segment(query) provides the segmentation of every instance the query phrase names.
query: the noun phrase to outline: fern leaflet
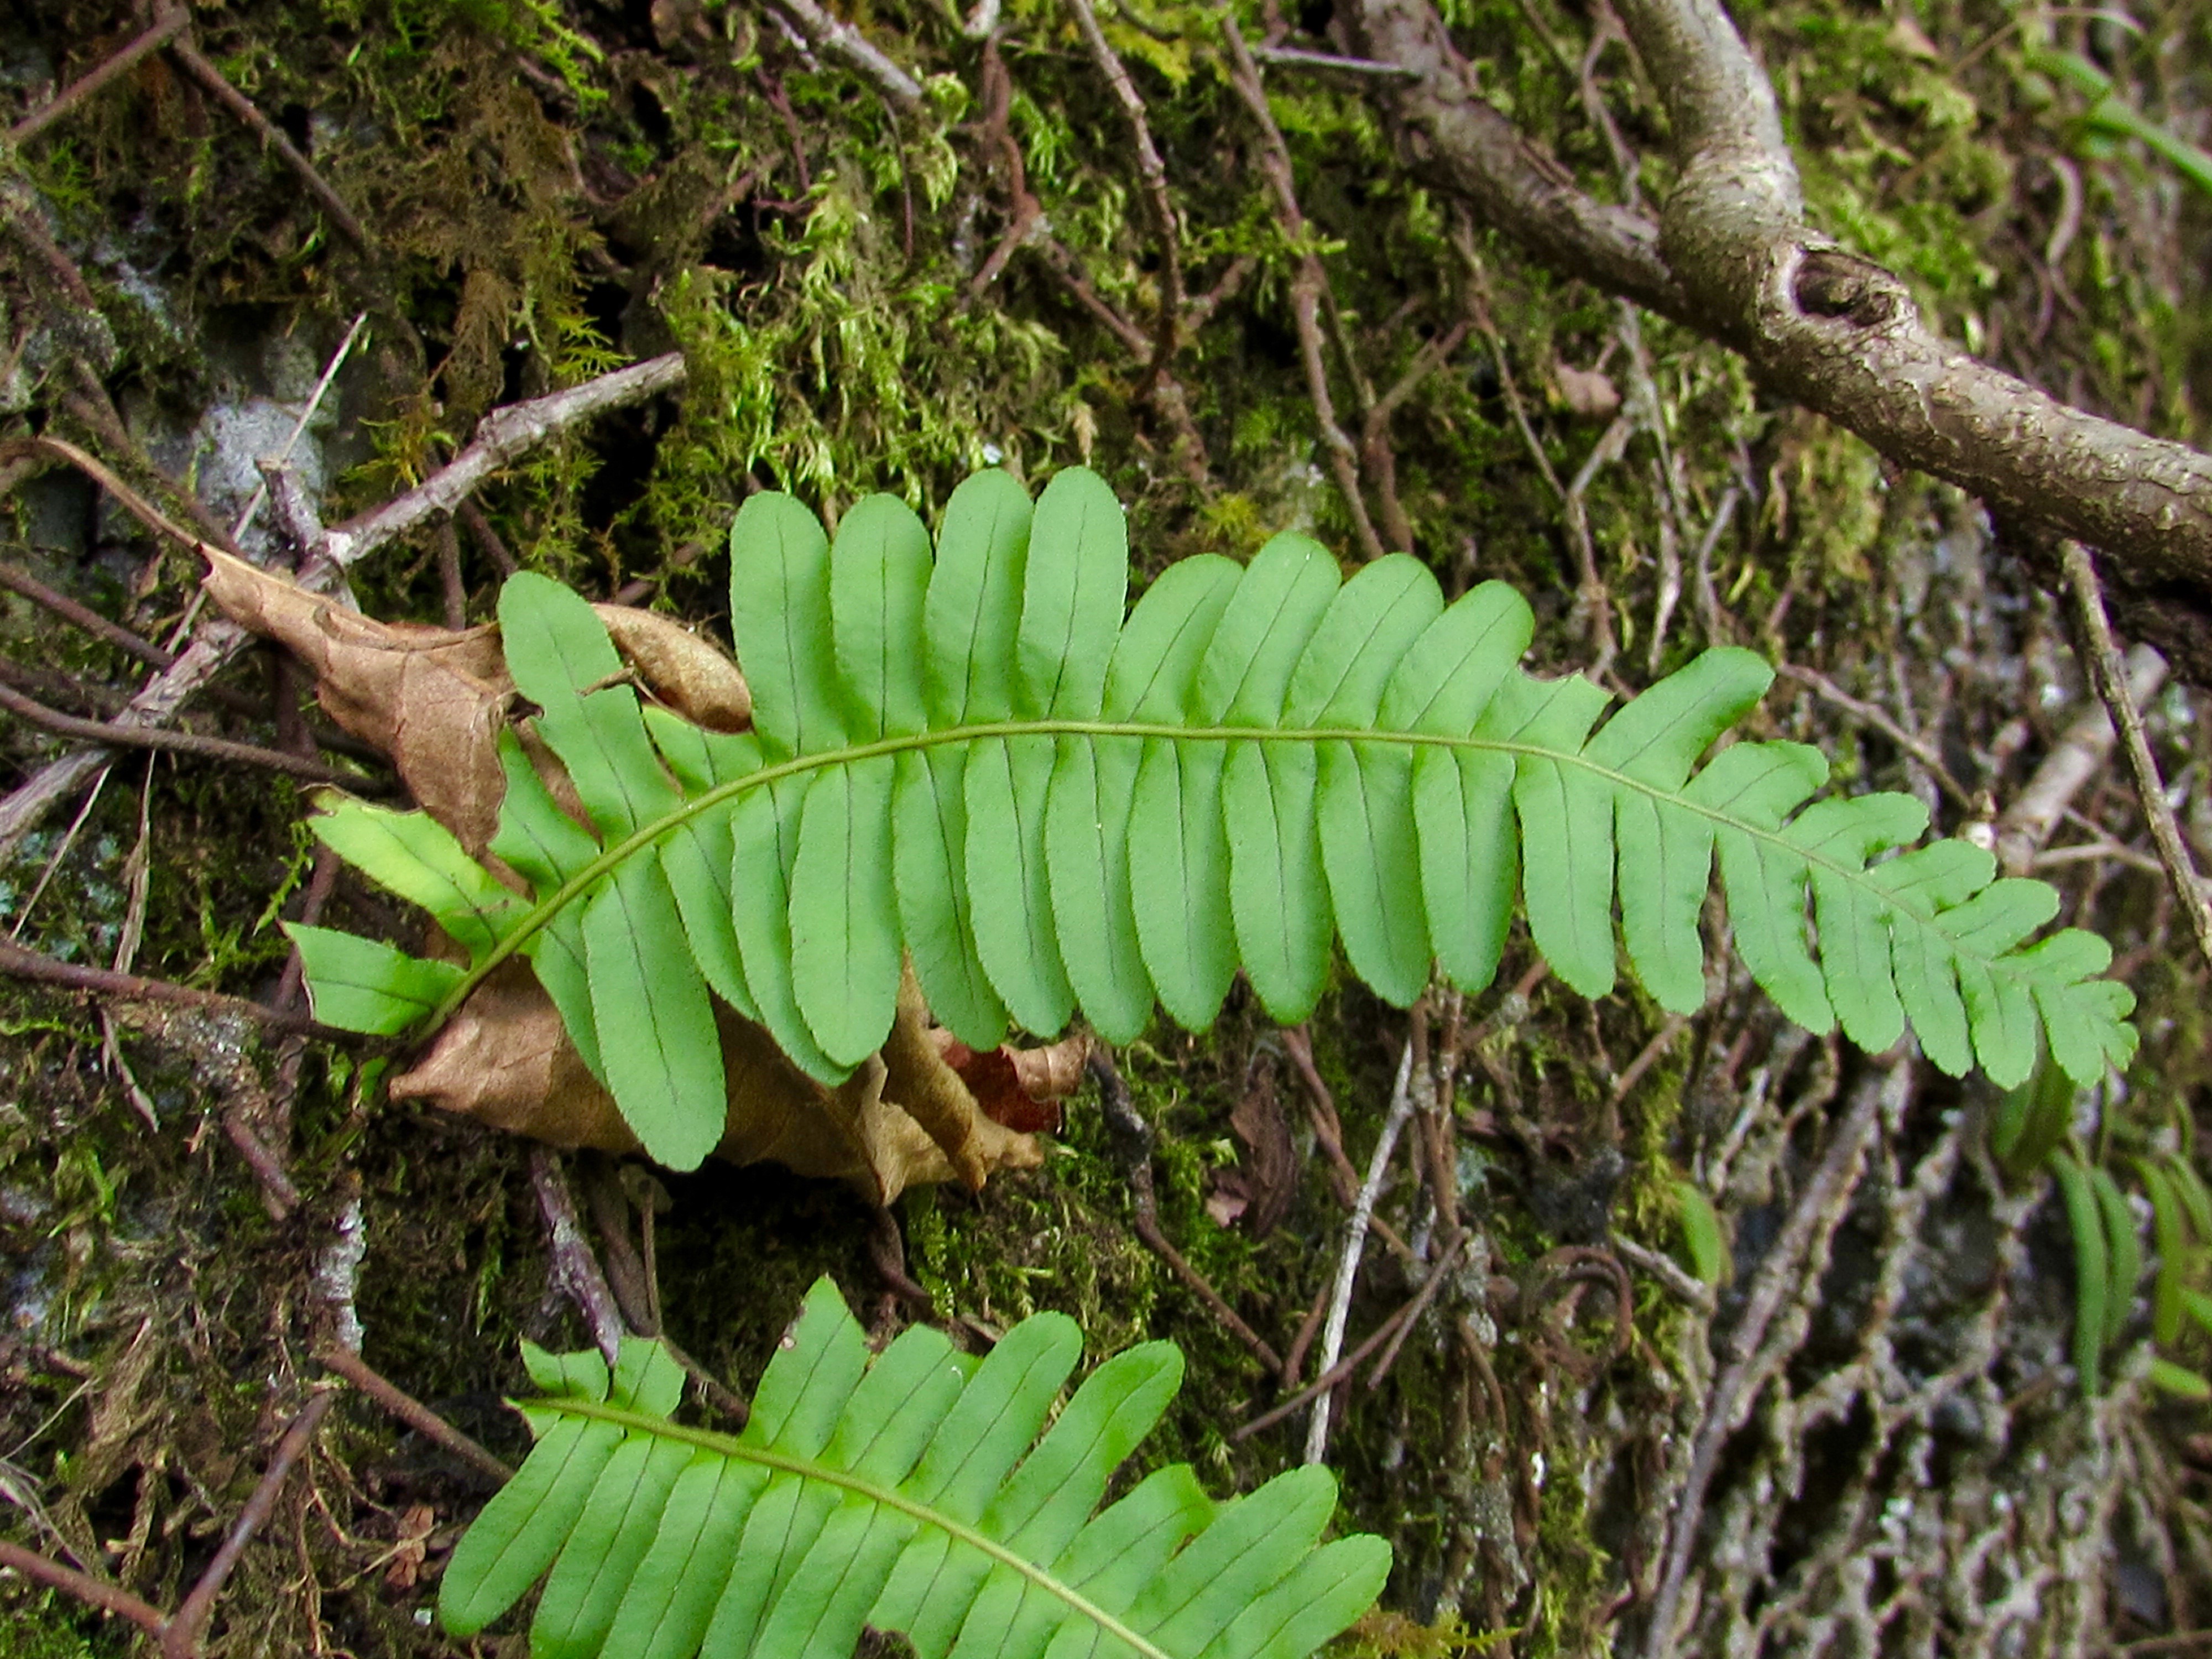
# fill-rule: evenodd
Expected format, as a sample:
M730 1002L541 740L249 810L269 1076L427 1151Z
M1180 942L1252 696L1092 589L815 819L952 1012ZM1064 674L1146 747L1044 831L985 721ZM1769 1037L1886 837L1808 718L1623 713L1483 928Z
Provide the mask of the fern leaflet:
M1113 1474L1158 1420L1180 1385L1182 1360L1171 1343L1149 1342L1102 1364L1044 1426L1082 1348L1079 1331L1064 1315L1038 1314L1014 1327L980 1363L929 1327L911 1327L872 1362L860 1328L826 1277L764 1374L745 1431L734 1438L672 1423L684 1376L659 1343L628 1339L611 1375L596 1352L556 1357L525 1346L526 1363L547 1397L522 1404L538 1440L517 1477L489 1502L455 1550L441 1588L441 1615L449 1633L468 1637L513 1605L550 1568L531 1635L532 1655L685 1659L694 1654L848 1659L865 1625L905 1634L923 1659L1004 1659L1049 1653L1056 1659L1300 1659L1358 1618L1380 1592L1391 1565L1388 1543L1363 1534L1316 1547L1336 1504L1334 1478L1317 1466L1291 1471L1244 1498L1216 1504L1182 1464L1160 1469L1094 1516Z
M1828 776L1819 751L1791 742L1740 742L1698 761L1765 692L1772 671L1747 651L1711 649L1597 724L1609 697L1580 676L1540 681L1516 666L1534 626L1525 601L1494 581L1447 605L1428 570L1404 555L1376 560L1348 581L1316 542L1279 535L1246 566L1204 555L1170 566L1124 618L1127 560L1121 507L1094 474L1061 472L1036 502L1005 472L978 473L954 493L934 550L912 511L889 496L856 505L831 543L811 512L781 494L751 497L732 526L732 618L757 729L719 736L640 703L597 617L580 597L537 575L512 578L499 601L506 654L544 742L568 769L592 829L563 814L513 738L496 855L530 884L527 899L492 880L437 826L347 800L316 819L319 834L370 874L428 909L470 956L464 969L296 927L319 1018L368 1031L436 1025L509 955L524 953L651 1154L687 1168L713 1147L725 1114L712 998L763 1024L804 1071L834 1084L876 1048L890 1025L904 957L939 1019L971 1048L994 1047L1012 1024L1049 1035L1079 1010L1109 1042L1132 1040L1158 1002L1186 1027L1210 1023L1240 966L1274 1018L1302 1020L1320 996L1337 937L1353 970L1392 1003L1410 1004L1433 969L1472 992L1495 978L1517 887L1535 945L1568 986L1595 998L1615 986L1619 936L1644 987L1669 1011L1694 1013L1705 997L1700 915L1717 860L1737 951L1790 1018L1881 1050L1911 1027L1936 1065L2017 1084L2043 1048L2083 1084L2133 1054L2129 991L2101 978L2110 948L2078 929L2023 944L2058 908L2048 884L1998 878L1988 852L1955 838L1900 853L1927 830L1926 809L1900 793L1808 802Z

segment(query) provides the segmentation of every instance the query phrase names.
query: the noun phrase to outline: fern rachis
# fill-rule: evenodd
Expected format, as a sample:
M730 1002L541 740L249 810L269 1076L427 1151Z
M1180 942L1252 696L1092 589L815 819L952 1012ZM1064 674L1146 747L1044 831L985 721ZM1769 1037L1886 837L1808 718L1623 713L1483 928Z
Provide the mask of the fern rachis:
M1145 1343L1099 1365L1055 1415L1052 1408L1082 1346L1073 1322L1050 1313L1021 1322L977 1363L931 1327L912 1327L872 1360L858 1323L825 1279L763 1376L746 1430L732 1437L672 1423L684 1376L657 1342L628 1340L612 1374L595 1352L557 1358L526 1347L531 1374L550 1397L522 1403L538 1440L514 1480L489 1503L455 1550L440 1592L446 1628L466 1637L501 1613L550 1571L531 1633L533 1654L686 1659L693 1653L846 1659L865 1625L905 1633L925 1659L1042 1653L1131 1659L1298 1659L1351 1623L1383 1587L1389 1547L1364 1534L1317 1546L1334 1508L1334 1480L1320 1468L1296 1469L1244 1498L1217 1505L1182 1464L1158 1470L1094 1515L1110 1479L1164 1412L1180 1383L1182 1356L1166 1342Z
M1616 983L1615 920L1644 987L1670 1011L1693 1012L1705 997L1699 915L1717 859L1738 951L1791 1018L1885 1048L1911 1024L1938 1066L2017 1081L2045 1042L2069 1074L2087 1081L2132 1051L2125 988L2098 979L2110 951L2077 930L2017 948L2057 907L2044 883L1996 879L1990 854L1955 839L1886 858L1925 830L1926 809L1895 793L1804 803L1827 777L1820 753L1798 744L1738 742L1696 763L1764 694L1772 672L1748 652L1711 650L1597 723L1610 699L1579 676L1541 682L1517 668L1533 621L1519 595L1493 581L1447 605L1423 566L1395 555L1343 581L1331 556L1304 537L1278 536L1245 567L1208 555L1172 565L1123 617L1127 558L1118 506L1092 474L1071 469L1036 504L1004 473L980 473L955 493L934 551L912 512L886 496L856 505L831 541L790 497L756 495L732 527L732 617L756 708L753 733L720 737L638 704L590 607L542 577L514 578L500 600L506 653L547 744L569 769L597 834L562 816L526 763L513 764L496 852L532 884L530 899L501 888L430 825L399 836L363 833L375 809L349 802L317 821L326 840L438 918L471 954L465 970L297 929L322 1018L387 1030L443 1020L507 956L525 953L653 1155L687 1165L711 1147L722 1117L708 991L765 1025L797 1064L828 1082L846 1074L888 1030L905 958L940 1020L972 1048L994 1046L1010 1023L1049 1033L1079 1008L1109 1042L1130 1040L1158 1000L1186 1026L1210 1021L1239 965L1276 1018L1302 1019L1321 992L1332 938L1381 995L1409 1003L1436 969L1471 991L1495 977L1517 885L1535 944L1566 984L1595 997Z

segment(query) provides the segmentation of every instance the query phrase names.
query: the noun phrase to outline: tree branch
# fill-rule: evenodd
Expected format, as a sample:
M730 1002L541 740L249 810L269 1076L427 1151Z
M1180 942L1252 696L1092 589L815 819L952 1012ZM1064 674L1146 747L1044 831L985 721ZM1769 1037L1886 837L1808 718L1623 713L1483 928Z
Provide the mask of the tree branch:
M1850 428L1891 460L1950 482L1983 499L1995 513L2098 546L2129 626L2160 647L2188 678L2212 684L2212 456L2075 409L1953 348L1929 327L1904 284L1890 272L1842 249L1804 224L1796 170L1782 137L1770 84L1716 0L1623 0L1620 12L1667 106L1680 176L1661 220L1596 202L1474 91L1430 0L1362 0L1352 21L1356 46L1368 58L1417 71L1419 78L1376 90L1415 170L1548 264L1668 316L1741 353L1759 383Z

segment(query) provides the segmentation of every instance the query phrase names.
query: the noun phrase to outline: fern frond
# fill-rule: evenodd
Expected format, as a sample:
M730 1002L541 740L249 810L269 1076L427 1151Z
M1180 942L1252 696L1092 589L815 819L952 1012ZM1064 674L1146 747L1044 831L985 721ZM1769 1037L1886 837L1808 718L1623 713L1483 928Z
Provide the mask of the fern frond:
M1379 1594L1391 1565L1388 1543L1365 1534L1316 1545L1335 1506L1335 1480L1318 1466L1291 1471L1244 1498L1215 1504L1183 1464L1159 1470L1095 1515L1110 1478L1158 1420L1181 1383L1182 1355L1165 1341L1137 1346L1098 1366L1054 1417L1051 1410L1081 1352L1080 1332L1064 1315L1039 1314L1015 1326L979 1364L930 1327L911 1327L872 1362L860 1328L826 1277L764 1374L745 1431L734 1438L672 1423L684 1376L659 1343L628 1339L612 1373L595 1352L556 1357L526 1346L526 1362L546 1397L522 1404L538 1441L518 1475L490 1501L455 1549L441 1588L441 1614L449 1633L466 1638L503 1613L550 1570L530 1637L532 1655L684 1659L693 1654L847 1659L866 1625L904 1634L924 1659L1045 1654L1147 1659L1299 1659L1352 1622Z
M1539 681L1517 667L1533 629L1527 603L1494 581L1447 605L1428 570L1404 555L1375 561L1347 582L1316 543L1279 535L1244 567L1208 556L1173 565L1123 617L1127 562L1121 508L1095 475L1071 468L1036 503L1004 472L979 473L954 493L934 550L915 515L889 496L856 505L832 542L799 502L771 492L748 500L732 530L732 616L757 730L719 737L640 705L592 608L546 579L516 576L499 602L507 657L544 743L568 769L592 830L563 815L516 746L495 854L531 884L527 902L475 873L450 839L347 801L316 822L327 842L439 919L471 963L400 966L297 928L321 1018L390 1031L428 1001L440 1019L507 955L525 953L652 1155L688 1167L714 1144L724 1113L709 992L764 1025L803 1070L835 1083L882 1042L908 957L936 1015L971 1048L995 1046L1012 1023L1048 1035L1079 1010L1109 1042L1133 1039L1158 1002L1187 1027L1210 1022L1240 966L1274 1018L1302 1020L1321 995L1334 938L1358 975L1401 1006L1440 970L1470 992L1495 978L1517 888L1535 945L1565 984L1594 997L1614 988L1620 952L1663 1007L1693 1013L1705 998L1700 915L1717 862L1736 948L1755 979L1798 1023L1884 1049L1910 1024L1936 1065L2017 1084L2043 1048L2084 1084L2132 1054L2130 993L2103 979L2109 947L2075 929L2023 945L2058 905L2044 883L1999 879L1989 853L1958 839L1905 851L1928 827L1924 807L1898 793L1814 801L1828 764L1804 744L1740 741L1698 763L1765 692L1772 671L1749 652L1713 649L1619 708L1581 676Z

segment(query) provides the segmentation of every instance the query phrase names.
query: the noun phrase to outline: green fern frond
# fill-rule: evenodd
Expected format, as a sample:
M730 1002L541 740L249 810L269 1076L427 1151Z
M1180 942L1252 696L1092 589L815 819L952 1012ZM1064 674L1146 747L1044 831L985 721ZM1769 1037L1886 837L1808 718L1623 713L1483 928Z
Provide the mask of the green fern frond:
M507 661L546 744L568 769L593 830L564 815L513 741L496 854L532 885L528 901L492 882L436 827L348 801L317 819L318 833L374 877L428 909L470 955L466 970L391 960L340 936L295 927L320 1018L380 1032L442 1019L507 956L525 954L649 1152L687 1168L715 1144L725 1113L710 992L767 1027L795 1063L825 1083L842 1079L884 1039L907 957L936 1016L971 1048L995 1046L1011 1024L1049 1035L1079 1010L1109 1042L1133 1039L1158 1002L1188 1028L1210 1023L1240 966L1272 1017L1302 1020L1322 992L1333 939L1376 993L1403 1006L1440 970L1469 992L1495 978L1517 888L1536 947L1568 986L1594 998L1614 988L1620 949L1659 1004L1694 1013L1706 994L1699 918L1717 860L1737 951L1790 1018L1879 1051L1911 1027L1936 1066L2018 1084L2043 1048L2083 1084L2132 1054L2129 991L2103 979L2109 947L2077 929L2022 945L2059 902L2045 883L1998 878L1990 853L1957 839L1899 853L1927 829L1927 810L1899 793L1808 802L1828 776L1823 756L1796 743L1739 742L1698 761L1765 692L1772 671L1749 652L1712 649L1598 723L1609 696L1580 676L1540 681L1516 666L1533 631L1528 605L1503 583L1485 583L1450 605L1417 560L1392 555L1343 581L1334 559L1307 538L1279 535L1245 567L1207 555L1172 565L1124 617L1127 560L1121 508L1094 474L1069 469L1036 502L1005 472L978 473L954 493L934 549L918 518L890 496L860 502L830 538L791 496L754 495L732 528L732 618L757 729L720 737L639 704L599 618L578 595L532 574L511 579L499 601Z
M764 1374L745 1431L734 1438L672 1423L684 1376L658 1342L626 1340L612 1375L596 1352L556 1357L525 1346L526 1363L547 1397L522 1404L538 1441L515 1479L490 1501L455 1549L441 1586L441 1615L448 1632L466 1638L501 1614L550 1569L530 1637L540 1659L686 1659L696 1652L793 1659L848 1659L865 1626L904 1634L923 1659L1046 1655L1060 1659L1299 1659L1351 1624L1379 1594L1390 1568L1390 1547L1368 1534L1316 1546L1335 1507L1334 1478L1318 1466L1293 1470L1243 1498L1214 1504L1184 1464L1161 1469L1095 1515L1111 1476L1155 1424L1179 1387L1183 1361L1171 1343L1149 1342L1100 1364L1054 1417L1051 1410L1081 1352L1080 1332L1064 1315L1039 1314L1018 1324L978 1363L932 1328L911 1327L872 1362L862 1331L826 1277Z

